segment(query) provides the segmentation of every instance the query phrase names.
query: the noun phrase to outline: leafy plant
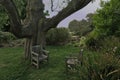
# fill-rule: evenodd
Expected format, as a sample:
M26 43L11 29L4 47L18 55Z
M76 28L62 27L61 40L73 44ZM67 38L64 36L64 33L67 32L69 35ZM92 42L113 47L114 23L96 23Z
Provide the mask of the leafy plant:
M8 32L4 32L0 31L0 43L7 43L11 41L11 40L15 40L16 38L14 35Z
M80 80L84 80L82 79L87 80L115 80L120 79L119 74L120 76L120 60L113 55L111 54L101 54L103 53L99 54L93 53L94 54L88 53L86 57L84 57L84 59L83 66L79 67L79 75L81 76L80 79Z
M69 43L69 41L71 37L69 31L67 28L57 28L49 30L46 37L47 39L47 43L51 45L57 45L66 44L68 41Z
M95 27L94 31L97 33L98 33L104 36L104 35L109 36L110 35L114 35L119 36L120 29L119 24L120 26L120 23L118 23L120 20L120 15L119 17L120 9L120 5L119 0L111 0L107 2L102 1L101 7L103 7L101 9L97 10L96 14L93 16L93 23Z

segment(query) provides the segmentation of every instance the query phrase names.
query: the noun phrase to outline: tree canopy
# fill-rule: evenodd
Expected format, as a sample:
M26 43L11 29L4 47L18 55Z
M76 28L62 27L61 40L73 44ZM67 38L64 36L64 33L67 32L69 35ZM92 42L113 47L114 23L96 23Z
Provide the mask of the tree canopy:
M92 16L95 14L89 13L86 17L86 19L82 19L81 21L74 20L69 23L69 27L70 31L74 32L75 34L81 36L85 35L89 32L92 31L93 27L92 26Z
M107 2L102 1L101 4L101 6L102 8L98 10L97 11L94 17L93 22L95 27L94 32L94 34L98 35L103 36L113 35L120 36L120 22L119 24L120 20L120 5L119 0L111 0Z

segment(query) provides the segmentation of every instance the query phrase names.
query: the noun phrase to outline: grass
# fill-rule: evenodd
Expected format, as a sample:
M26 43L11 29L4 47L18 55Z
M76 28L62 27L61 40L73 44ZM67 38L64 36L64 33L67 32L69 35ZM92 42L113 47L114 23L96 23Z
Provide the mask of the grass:
M88 80L90 76L91 78L91 80L101 80L99 76L99 74L103 76L104 80L116 80L119 78L120 80L119 74L120 76L120 62L117 58L110 54L101 54L91 51L93 52L89 51L86 50L83 54L83 66L80 66L79 69L79 73L71 74L67 75L66 73L65 64L65 57L69 55L75 53L77 53L81 50L77 47L69 46L48 46L47 49L48 50L50 51L50 55L49 64L45 63L40 66L41 67L40 69L36 69L35 67L30 65L30 62L24 60L24 50L22 47L10 48L0 48L0 80ZM108 74L117 70L118 70L117 72L107 77L106 74ZM112 69L109 69L110 68ZM113 79L110 79L111 78Z
M65 71L65 56L67 56L72 53L78 53L80 49L76 47L68 46L50 46L46 48L48 49L47 50L51 51L50 52L50 57L49 64L42 64L40 69L36 69L36 68L30 65L30 63L24 60L24 49L22 47L10 48L0 48L0 80L66 80L67 78Z

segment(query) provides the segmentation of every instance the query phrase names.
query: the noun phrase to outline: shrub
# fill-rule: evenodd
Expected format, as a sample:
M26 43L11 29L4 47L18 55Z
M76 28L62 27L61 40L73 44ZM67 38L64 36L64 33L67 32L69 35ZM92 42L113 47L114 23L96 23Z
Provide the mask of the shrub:
M46 38L47 44L52 45L62 45L68 43L71 38L69 31L67 28L55 28L50 30L49 30L46 36Z
M106 52L109 51L113 52L113 49L116 48L117 48L118 53L119 52L118 48L120 47L120 43L118 42L120 42L120 38L115 36L105 36L107 37L103 36L105 37L99 37L101 36L98 37L88 36L85 42L86 45L88 49L92 50L96 50L101 51L101 50Z
M100 48L101 46L100 39L96 39L92 37L88 38L85 42L85 43L88 49L92 50L96 50Z
M83 66L80 66L79 69L80 80L116 80L120 79L120 59L116 58L114 55L110 54L101 54L103 53L99 54L96 54L92 53L94 54L89 54L85 57L84 58Z
M85 42L86 38L87 37L81 36L81 38L78 37L78 40L74 41L71 41L71 45L76 46L74 47L78 47L85 48L86 46Z
M11 41L12 40L16 39L16 37L12 34L8 32L4 32L0 31L0 43L7 43Z
M86 36L86 38L85 43L87 48L91 50L95 50L99 48L100 48L101 45L100 40L101 40L105 37L103 36L101 36L101 34L97 32L95 30L93 31L89 34Z

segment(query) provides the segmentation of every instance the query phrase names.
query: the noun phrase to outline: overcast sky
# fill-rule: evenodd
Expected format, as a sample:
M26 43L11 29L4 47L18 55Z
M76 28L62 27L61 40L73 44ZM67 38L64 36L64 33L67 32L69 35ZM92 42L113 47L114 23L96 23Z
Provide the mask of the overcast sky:
M58 27L68 27L70 21L75 20L73 19L78 20L80 20L85 18L88 13L94 13L99 7L100 9L100 0L96 0L96 1L92 3L93 2L90 3L85 7L71 15L62 21L58 24ZM57 14L58 13L53 12L55 13L51 12L50 13L50 8L51 4L52 3L48 2L48 0L44 0L42 1L46 4L45 5L46 10L49 10L50 16L53 16ZM63 0L58 0L60 1L61 1ZM56 0L54 0L56 1L58 1ZM107 0L105 0L105 1L106 1ZM56 3L57 3L58 2L56 2Z

